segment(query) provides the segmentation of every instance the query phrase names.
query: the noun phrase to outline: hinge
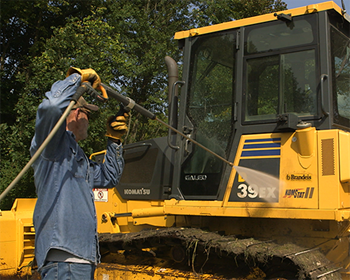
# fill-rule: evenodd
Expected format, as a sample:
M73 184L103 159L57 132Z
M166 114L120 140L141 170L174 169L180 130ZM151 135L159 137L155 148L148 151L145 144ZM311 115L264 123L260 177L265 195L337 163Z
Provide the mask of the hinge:
M239 48L240 42L240 31L237 31L236 40L236 50L240 49Z

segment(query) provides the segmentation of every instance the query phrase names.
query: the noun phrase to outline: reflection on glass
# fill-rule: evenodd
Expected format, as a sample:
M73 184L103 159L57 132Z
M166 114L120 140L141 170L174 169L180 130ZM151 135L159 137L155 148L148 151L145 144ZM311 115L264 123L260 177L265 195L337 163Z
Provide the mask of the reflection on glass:
M292 113L301 117L317 115L316 73L315 54L314 50L304 51L252 59L247 60L246 100L245 105L245 121L254 121L275 119L278 114Z
M335 102L335 106L334 110L335 116L335 121L340 124L345 126L350 127L350 39L345 36L339 31L332 27L331 31L331 35L332 39L331 41L333 64L333 87Z
M267 51L300 45L309 44L313 42L315 38L313 33L312 26L316 26L315 23L315 16L307 20L301 19L292 20L294 22L287 23L280 21L265 25L260 28L255 28L250 31L247 37L246 48L246 53L250 54L260 52Z

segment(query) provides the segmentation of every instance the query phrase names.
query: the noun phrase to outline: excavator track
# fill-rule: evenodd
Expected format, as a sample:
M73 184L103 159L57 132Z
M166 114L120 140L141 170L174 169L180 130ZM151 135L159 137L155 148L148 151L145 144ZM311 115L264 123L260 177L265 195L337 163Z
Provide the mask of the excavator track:
M147 259L148 264L152 265L152 258L164 259L163 265L169 265L177 269L190 271L199 277L206 273L210 273L219 279L333 279L341 279L340 268L336 267L316 248L308 249L292 244L278 244L273 240L258 240L251 238L242 239L235 236L224 236L214 232L207 232L201 229L193 228L166 228L157 230L151 229L133 233L121 233L115 234L103 233L99 235L101 250L104 254L122 252L124 261L128 259L140 264Z

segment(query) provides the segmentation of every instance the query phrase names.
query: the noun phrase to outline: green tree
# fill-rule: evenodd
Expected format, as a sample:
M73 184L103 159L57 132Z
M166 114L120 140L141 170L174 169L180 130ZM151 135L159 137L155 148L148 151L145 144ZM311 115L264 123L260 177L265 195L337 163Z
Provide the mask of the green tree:
M224 0L207 0L203 1L199 0L197 1L193 1L193 8L192 16L196 21L195 23L197 27L204 26L211 24L218 24L224 22L265 14L286 9L287 5L281 0L232 0L228 1Z
M53 31L52 27L57 27L64 26L70 17L82 18L91 14L91 4L97 1L91 0L78 1L74 0L55 0L51 1L45 0L23 1L1 0L1 20L0 18L1 29L0 33L1 43L0 71L1 79L0 89L1 93L0 102L1 106L0 115L0 122L10 125L15 122L17 113L14 108L20 97L25 83L29 81L35 73L32 73L29 66L33 57L40 56L44 49L45 41L53 35ZM19 81L16 77L20 73L25 76L24 80Z
M137 0L132 1L124 0L112 1L107 5L108 11L106 17L108 22L120 31L121 41L124 46L124 50L130 63L127 68L114 69L115 78L114 83L121 89L123 93L129 96L141 105L155 113L161 118L165 119L167 96L166 88L167 86L167 80L166 66L164 62L165 55L171 55L177 62L180 58L180 53L177 48L177 43L172 39L175 32L189 27L191 23L190 16L190 12L188 8L190 1L173 1L155 0L151 1ZM128 142L132 142L155 137L157 134L166 133L166 129L136 113L130 129Z

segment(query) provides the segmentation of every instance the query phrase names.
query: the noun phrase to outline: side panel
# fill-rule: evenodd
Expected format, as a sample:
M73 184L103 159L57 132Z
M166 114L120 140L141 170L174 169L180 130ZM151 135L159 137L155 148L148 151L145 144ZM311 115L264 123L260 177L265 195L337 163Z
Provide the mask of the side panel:
M325 209L335 209L348 208L350 203L349 182L347 178L349 173L349 133L344 132L337 130L318 131L318 152L320 156L318 160L319 176L320 186L319 184L320 194L320 208ZM342 177L344 182L341 183Z
M17 260L17 253L16 255L17 250L16 221L12 212L10 211L5 211L1 213L0 222L0 275L5 275L15 273L17 270L18 265Z
M122 199L141 200L162 200L168 198L166 195L170 193L171 177L173 167L171 158L173 154L167 143L167 139L164 137L144 141L124 146L124 157L126 165L121 178L120 182L116 187L117 190Z
M318 158L316 140L317 134L315 129L309 130L309 141L303 136L303 130L299 130L289 135L285 135L282 152L281 161L281 174L282 186L280 206L288 208L311 208L315 209L319 208L318 170L317 159Z
M32 221L32 218L36 199L16 199L11 210L0 212L0 277L2 280L2 276L20 276L30 274L31 270L31 265L34 259L34 245L35 233Z
M242 137L237 154L238 162L236 158L235 165L242 167L246 167L244 174L236 174L233 189L229 201L242 202L266 202L279 203L279 186L273 186L269 185L263 186L253 180L250 184L243 180L245 177L247 181L253 176L249 176L250 171L252 173L256 171L263 172L257 175L261 178L265 174L279 179L279 172L281 149L281 137L273 137L278 135L268 134L270 135L262 134L264 135L244 136Z
M314 152L309 156L302 156L300 153L300 148L298 144L299 139L297 133L274 133L270 134L244 135L241 139L234 164L240 167L246 167L243 174L239 174L239 170L235 177L230 197L229 202L245 202L239 206L262 207L266 207L266 202L272 204L270 207L297 208L318 208L318 190L316 145L313 145ZM248 182L250 177L252 182Z
M245 181L243 176L236 174L229 202L245 202L239 206L266 207L258 202L265 202L272 203L271 207L318 209L342 209L350 207L350 194L349 185L350 167L349 160L350 134L339 130L310 131L308 136L310 139L304 139L300 129L293 133L284 133L245 135L241 137L234 165L250 168L245 172L261 171L260 177L273 176L280 181L275 185L264 185L263 180L258 182L254 188Z

